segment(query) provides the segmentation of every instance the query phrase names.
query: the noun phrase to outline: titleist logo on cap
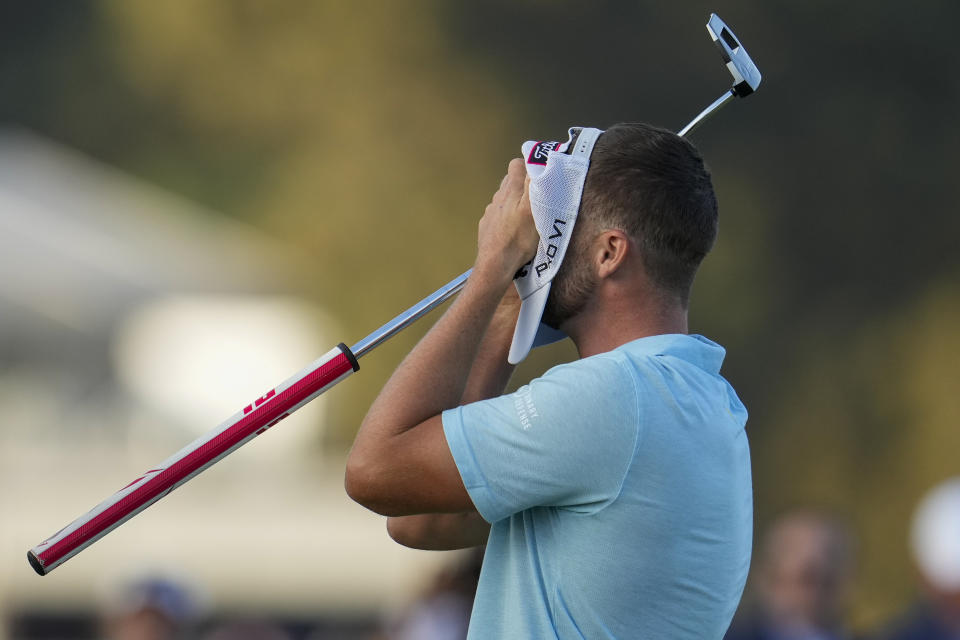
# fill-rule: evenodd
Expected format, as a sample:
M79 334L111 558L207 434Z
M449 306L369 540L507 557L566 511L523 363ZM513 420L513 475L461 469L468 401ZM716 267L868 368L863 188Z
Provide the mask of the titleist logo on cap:
M526 160L528 164L534 164L546 166L549 155L549 152L557 150L561 144L559 141L542 141L535 144L531 150Z

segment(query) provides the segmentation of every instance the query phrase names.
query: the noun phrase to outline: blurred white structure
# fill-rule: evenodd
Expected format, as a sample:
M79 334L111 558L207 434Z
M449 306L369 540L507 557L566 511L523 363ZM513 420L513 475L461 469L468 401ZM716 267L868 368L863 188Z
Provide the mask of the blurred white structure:
M124 525L46 577L36 576L26 562L25 551L322 353L341 338L323 312L303 299L296 274L315 274L309 263L253 228L210 213L20 130L0 133L0 431L0 606L8 610L95 606L97 594L128 577L156 571L179 574L208 593L213 607L258 611L361 613L398 606L446 557L401 549L387 538L382 519L351 503L342 490L342 460L319 450L324 398L311 405Z
M929 491L917 507L913 517L910 540L914 558L921 573L934 589L947 593L960 594L960 475L944 481Z

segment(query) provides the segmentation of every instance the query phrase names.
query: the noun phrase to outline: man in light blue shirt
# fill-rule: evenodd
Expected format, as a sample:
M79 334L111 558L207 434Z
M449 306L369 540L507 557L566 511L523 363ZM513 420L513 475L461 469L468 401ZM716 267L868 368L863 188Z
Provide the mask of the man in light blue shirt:
M687 335L688 295L695 271L716 236L716 205L708 172L693 145L669 132L645 125L618 125L601 134L593 147L572 239L543 311L543 321L573 338L582 359L556 367L510 395L501 395L513 368L506 361L522 304L510 280L536 254L540 236L532 219L523 161L514 161L481 221L475 269L459 298L394 373L365 418L347 464L346 487L352 498L389 518L387 527L394 540L416 548L447 549L488 544L470 627L470 638L722 638L738 603L749 566L752 531L752 494L744 407L719 372L725 350L703 337Z
M493 524L473 617L489 637L560 638L718 638L723 635L739 600L749 563L752 516L748 447L743 429L746 413L730 386L718 374L724 349L700 336L661 335L637 339L616 349L555 368L513 394L449 410L442 415L447 439L466 487L481 517Z

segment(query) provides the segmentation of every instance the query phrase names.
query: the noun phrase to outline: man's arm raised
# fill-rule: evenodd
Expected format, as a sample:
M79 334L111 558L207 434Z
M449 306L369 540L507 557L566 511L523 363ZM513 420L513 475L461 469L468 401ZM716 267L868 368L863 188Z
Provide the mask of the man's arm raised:
M507 357L520 307L520 300L515 288L509 285L486 332L468 377L460 405L498 396L503 393L514 367L508 363ZM387 523L388 534L398 543L413 548L429 550L449 550L480 546L487 542L490 526L474 509L467 512L454 514L434 513L389 517Z
M358 433L347 463L345 483L348 494L356 501L381 514L392 516L429 513L463 513L475 510L443 435L440 412L459 405L467 392L468 377L479 352L482 339L492 321L516 270L535 253L538 237L530 212L523 161L516 158L480 222L478 237L478 252L472 275L455 302L399 366L369 410ZM493 383L471 384L471 395Z

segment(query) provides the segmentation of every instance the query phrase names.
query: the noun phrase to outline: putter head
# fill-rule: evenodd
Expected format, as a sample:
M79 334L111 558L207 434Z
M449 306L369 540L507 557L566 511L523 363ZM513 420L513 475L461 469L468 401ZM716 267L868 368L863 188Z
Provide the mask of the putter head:
M745 49L733 33L721 19L715 14L711 14L706 27L734 79L732 90L738 97L744 97L755 91L761 82L761 74Z

